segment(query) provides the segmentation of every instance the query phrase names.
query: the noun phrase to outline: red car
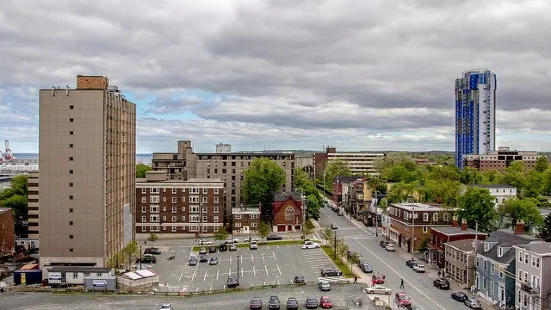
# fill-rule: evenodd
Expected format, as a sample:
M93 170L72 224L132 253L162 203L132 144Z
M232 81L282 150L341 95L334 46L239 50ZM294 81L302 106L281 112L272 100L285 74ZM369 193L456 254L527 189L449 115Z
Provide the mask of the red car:
M410 297L404 292L397 292L395 295L395 299L397 304L404 307L410 307L411 305L411 297Z
M385 282L386 275L382 274L377 274L372 276L372 283L373 285L378 284L384 284Z
M322 296L320 300L320 304L321 308L327 309L328 308L332 308L333 305L332 302L328 296Z

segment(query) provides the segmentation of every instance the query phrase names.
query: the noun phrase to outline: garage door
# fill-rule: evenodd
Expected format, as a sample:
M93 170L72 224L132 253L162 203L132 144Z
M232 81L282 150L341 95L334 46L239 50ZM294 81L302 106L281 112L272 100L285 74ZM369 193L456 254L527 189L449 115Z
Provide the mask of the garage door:
M285 232L285 225L278 225L278 232Z

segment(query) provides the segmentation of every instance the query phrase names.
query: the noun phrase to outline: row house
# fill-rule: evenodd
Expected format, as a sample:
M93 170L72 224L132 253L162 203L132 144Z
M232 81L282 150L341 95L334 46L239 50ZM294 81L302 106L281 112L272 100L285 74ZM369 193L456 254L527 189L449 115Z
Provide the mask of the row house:
M390 239L397 243L397 245L410 252L418 250L421 243L424 239L430 238L430 228L435 227L450 226L452 222L452 218L458 209L440 206L436 206L419 203L391 203L388 209L388 214L390 218L390 222L388 234Z
M252 234L258 234L258 230L260 226L261 210L261 206L260 202L258 207L252 207L241 204L239 208L232 208L232 230L233 234L245 234L243 235Z
M165 171L148 171L145 178L136 180L136 233L163 233L192 235L212 234L224 225L224 202L225 192L224 181L217 179L191 179L187 181L179 180L169 180Z
M348 203L350 199L349 198L350 193L349 189L349 185L359 180L363 180L363 178L355 176L335 176L333 182L333 195L332 200L340 207L344 207L345 203Z
M513 247L523 245L542 242L542 240L524 233L524 221L518 221L514 231L503 229L496 230L491 234L477 250L476 267L476 288L478 295L488 300L501 306L514 307L516 299L516 285L515 281L517 272L516 269L516 254Z
M484 241L475 239L463 239L444 243L445 259L445 265L444 269L447 276L460 284L465 288L470 289L474 286L475 282L476 258L476 251L475 253L476 246L482 245Z
M431 227L430 232L429 254L427 258L428 262L432 265L441 268L445 267L446 256L445 246L447 243L456 241L476 239L481 240L486 240L487 234L469 228L465 219L462 220L460 228L459 226L457 217L453 215L451 226Z
M272 205L274 217L274 222L273 231L282 232L290 232L301 231L305 219L304 202L302 195L299 193L289 193L283 192L275 194Z
M529 310L551 310L551 243L547 242L533 243L513 246L516 252L516 268L515 291L517 295L515 302L516 309Z

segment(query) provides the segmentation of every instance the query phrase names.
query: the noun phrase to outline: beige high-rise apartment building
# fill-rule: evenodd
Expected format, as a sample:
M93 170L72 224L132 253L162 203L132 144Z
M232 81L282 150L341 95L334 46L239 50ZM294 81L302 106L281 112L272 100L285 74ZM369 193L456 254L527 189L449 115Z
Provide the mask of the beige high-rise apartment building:
M40 90L39 97L39 153L39 180L40 264L53 266L67 264L85 266L114 267L116 254L134 239L135 189L135 177L136 105L125 98L116 86L110 86L107 77L78 75L76 89L55 87Z

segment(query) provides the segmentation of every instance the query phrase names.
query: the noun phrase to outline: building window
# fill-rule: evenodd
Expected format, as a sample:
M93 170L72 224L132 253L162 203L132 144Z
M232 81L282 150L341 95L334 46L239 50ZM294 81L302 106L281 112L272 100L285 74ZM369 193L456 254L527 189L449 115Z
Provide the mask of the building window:
M204 223L208 222L207 216L203 216L202 218L202 222Z
M521 281L522 281L522 271L520 268L518 271L518 280Z
M285 210L285 221L290 222L292 222L294 218L294 214L295 214L293 206L287 206Z
M74 105L70 105L69 108L69 109L73 110L74 109Z
M73 118L69 118L69 122L74 122L74 119Z
M490 263L490 268L491 268L490 270L492 275L496 274L495 273L495 267L494 263Z
M75 133L73 131L69 131L69 135L73 135Z
M433 221L436 222L438 221L438 213L433 213Z
M176 232L177 231L177 227L176 226L172 226L171 229L172 232Z
M142 216L141 219L142 222L147 222L147 217L146 216Z
M73 226L73 221L69 221L69 225L72 226Z
M219 189L217 188L214 189L214 194L219 194Z
M219 203L219 197L214 197L214 203Z
M159 215L150 215L150 222L157 223L159 222Z
M159 213L160 209L158 205L151 205L150 208L150 212L153 213Z
M207 188L203 188L202 191L203 194L208 194L208 189Z
M171 222L177 222L177 216L172 216L171 220L173 221Z
M252 220L254 220L258 219L258 215L256 214L252 214L251 217Z
M69 174L73 174L73 170L69 170Z
M189 222L199 222L199 216L197 215L190 215L189 218Z
M162 201L165 202L166 202L166 197L162 197Z
M184 206L181 208L182 212L185 212L185 206Z
M425 221L425 222L429 220L429 214L427 213L423 213L423 221Z
M529 263L529 257L528 259L529 255L527 254L525 254L524 263L527 264Z
M150 196L150 203L159 203L160 201L159 196Z
M540 266L540 258L538 257L536 257L536 266L534 267L539 268Z
M147 230L145 226L141 226L141 232L146 232Z
M69 200L73 200L73 196L71 194L69 197Z
M163 206L163 212L166 212L166 206Z
M177 197L172 197L172 203L177 203Z
M73 213L74 209L73 211L73 208L69 208L69 212L72 213Z
M150 188L150 194L160 194L160 188Z
M428 226L423 226L423 233L427 233L428 231Z
M73 157L69 157L69 161L73 161L74 158Z
M185 197L182 197L182 202L185 202L186 201Z
M69 239L73 239L73 235L69 235Z
M69 250L70 253L73 253L73 249L71 247Z
M241 223L239 222L238 222L234 224L234 227L239 228L241 227Z
M172 210L171 208L172 213L176 213L177 211L177 207L176 206L172 206Z
M69 187L73 187L73 183L69 183Z
M202 197L202 203L207 203L208 201L208 197Z
M181 219L182 222L185 222L186 217L184 216L182 216Z
M199 203L199 197L197 196L190 196L189 199L189 203Z
M73 144L69 144L69 148L73 148Z
M235 214L234 218L237 219L241 219L241 214Z
M176 188L172 188L172 194L177 194L177 189Z
M197 206L189 206L189 213L199 213L199 207Z
M219 217L218 216L214 216L213 218L213 222L216 223L218 223Z
M490 282L490 294L494 294L494 282L492 282L494 281Z
M254 222L250 224L252 228L256 228L257 227L257 223Z
M147 201L146 197L142 197L142 203L147 203Z
M189 193L192 194L199 194L199 189L197 188L190 188L190 189Z
M146 194L147 193L147 189L146 188L142 188L142 194Z
M151 225L150 228L150 232L159 232L160 230L159 226L153 225Z

